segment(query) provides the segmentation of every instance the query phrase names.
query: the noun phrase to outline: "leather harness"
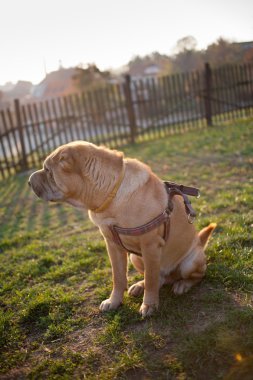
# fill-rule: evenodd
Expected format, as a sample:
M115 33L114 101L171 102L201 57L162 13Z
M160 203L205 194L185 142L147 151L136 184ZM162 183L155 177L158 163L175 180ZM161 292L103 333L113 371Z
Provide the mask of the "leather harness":
M173 210L173 204L172 199L175 195L179 195L183 197L186 213L188 216L188 222L192 224L196 216L196 214L192 207L187 195L194 196L198 198L200 196L200 192L197 188L180 185L174 182L164 181L164 183L168 196L168 204L164 212L159 215L147 223L143 225L133 228L123 228L115 225L109 226L114 242L125 250L136 255L141 256L141 253L130 250L125 247L122 242L120 235L131 236L139 236L148 232L154 229L163 224L164 226L164 231L163 238L166 242L168 238L170 230L170 217Z

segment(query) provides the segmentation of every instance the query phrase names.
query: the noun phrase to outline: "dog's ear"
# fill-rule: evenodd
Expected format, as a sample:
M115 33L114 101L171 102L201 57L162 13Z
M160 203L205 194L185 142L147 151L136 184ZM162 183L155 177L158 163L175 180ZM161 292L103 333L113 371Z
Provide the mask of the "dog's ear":
M64 150L61 151L59 155L59 163L63 170L66 171L71 171L73 167L73 158L71 152L71 148L69 147L65 147Z

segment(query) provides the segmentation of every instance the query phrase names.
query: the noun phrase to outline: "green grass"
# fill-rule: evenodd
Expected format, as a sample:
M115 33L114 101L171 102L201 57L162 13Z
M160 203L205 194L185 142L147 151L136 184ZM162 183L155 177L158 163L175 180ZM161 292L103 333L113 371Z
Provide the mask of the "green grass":
M208 247L208 267L205 279L187 294L179 297L173 295L169 286L165 286L160 293L160 309L151 319L142 320L138 313L141 300L125 296L124 305L117 311L102 315L98 309L100 302L109 295L111 287L111 270L104 243L96 228L89 221L86 214L65 205L47 204L36 198L27 185L28 174L13 177L1 183L0 208L0 378L9 379L144 379L189 379L198 380L233 379L252 380L253 366L253 209L253 120L243 120L234 125L230 124L147 142L125 148L126 155L137 157L149 164L158 175L165 179L200 187L202 197L192 203L198 214L197 227L201 228L210 222L217 222L218 226ZM133 283L139 276L130 266L129 283Z

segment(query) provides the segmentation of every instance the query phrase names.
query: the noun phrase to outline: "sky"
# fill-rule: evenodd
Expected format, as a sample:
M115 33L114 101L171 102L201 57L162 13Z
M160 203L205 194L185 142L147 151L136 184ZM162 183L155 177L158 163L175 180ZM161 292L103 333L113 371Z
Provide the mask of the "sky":
M74 67L80 64L95 63L101 69L117 68L124 65L136 55L145 55L155 51L168 55L172 54L178 40L189 35L194 36L198 42L197 49L203 49L221 37L239 42L253 40L253 0L76 0L0 0L0 85L9 81L28 80L37 85L44 77L46 72L57 70L61 61L63 67Z

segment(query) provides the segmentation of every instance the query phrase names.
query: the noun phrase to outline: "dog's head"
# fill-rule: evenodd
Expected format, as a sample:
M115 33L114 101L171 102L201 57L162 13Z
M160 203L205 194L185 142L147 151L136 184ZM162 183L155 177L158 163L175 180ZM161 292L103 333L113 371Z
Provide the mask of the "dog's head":
M118 171L122 164L123 155L118 152L108 150L87 142L81 141L76 141L59 147L48 156L44 162L42 169L35 172L31 175L28 182L37 196L47 201L57 202L61 202L65 201L75 206L90 207L89 203L94 203L94 197L99 196L99 192L106 188L117 175Z

